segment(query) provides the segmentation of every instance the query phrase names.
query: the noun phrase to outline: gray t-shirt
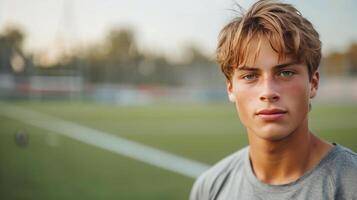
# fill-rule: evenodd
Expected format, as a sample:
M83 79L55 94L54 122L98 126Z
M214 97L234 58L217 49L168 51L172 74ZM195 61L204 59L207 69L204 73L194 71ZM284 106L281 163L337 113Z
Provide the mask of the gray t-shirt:
M340 145L336 144L320 162L319 164L295 181L288 184L278 185L270 185L259 181L253 173L249 159L249 146L227 157L202 174L196 181L191 191L190 200L240 200L244 199L251 200L257 199L266 200L308 199L319 200L336 199L357 200L357 154L350 150Z

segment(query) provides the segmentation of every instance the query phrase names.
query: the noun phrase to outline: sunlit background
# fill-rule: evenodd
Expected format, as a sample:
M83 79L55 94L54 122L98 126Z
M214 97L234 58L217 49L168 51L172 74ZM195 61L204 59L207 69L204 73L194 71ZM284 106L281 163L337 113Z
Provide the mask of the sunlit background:
M0 199L187 199L195 177L210 165L247 144L247 140L234 108L227 100L224 77L215 61L215 47L220 29L235 16L236 2L232 0L165 0L100 0L0 0ZM314 25L320 34L323 45L323 58L320 66L321 80L318 95L314 100L310 126L317 135L331 142L336 142L357 151L357 35L357 2L352 0L336 1L332 0L300 1L287 1L294 4ZM238 1L239 5L248 8L254 1Z

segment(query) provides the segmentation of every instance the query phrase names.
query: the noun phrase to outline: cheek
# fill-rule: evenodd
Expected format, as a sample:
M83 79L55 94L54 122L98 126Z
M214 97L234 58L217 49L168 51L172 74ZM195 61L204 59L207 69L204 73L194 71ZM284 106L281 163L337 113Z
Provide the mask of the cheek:
M257 102L253 99L257 96L253 90L242 87L240 88L235 90L236 101L235 105L240 119L243 124L245 125L248 120L251 119L251 118L254 113L254 108L256 107L253 102Z
M293 85L290 89L296 92L293 92L294 95L301 98L302 100L302 98L308 100L309 98L310 91L309 87L310 87L309 83L304 82L304 83Z
M246 85L242 84L235 83L236 88L235 86L233 89L233 91L237 101L236 101L244 107L245 106L249 106L245 104L247 104L256 98L257 98L258 94L258 93L254 87L250 87Z
M309 84L305 82L301 82L297 85L298 81L296 84L292 84L284 88L284 91L282 91L284 95L282 96L285 104L291 108L289 109L295 110L296 112L305 113L301 111L304 111L308 109L310 91L309 88Z

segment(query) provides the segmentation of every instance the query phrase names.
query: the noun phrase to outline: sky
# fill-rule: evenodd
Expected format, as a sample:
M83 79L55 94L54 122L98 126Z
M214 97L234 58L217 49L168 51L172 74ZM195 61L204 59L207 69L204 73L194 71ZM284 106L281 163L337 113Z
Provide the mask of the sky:
M10 24L14 24L22 28L26 34L25 48L29 51L40 52L48 52L55 51L61 41L70 46L79 45L83 46L101 41L112 27L131 27L135 32L139 48L158 53L162 53L173 58L179 57L183 54L183 50L188 44L193 43L203 49L207 55L213 55L217 41L218 34L222 27L235 16L231 10L236 2L246 8L252 4L254 0L147 0L18 0L0 0L0 31ZM303 15L311 21L320 34L323 45L323 53L328 53L332 51L341 51L348 47L352 41L357 41L357 14L354 10L357 6L357 0L285 0L297 7Z

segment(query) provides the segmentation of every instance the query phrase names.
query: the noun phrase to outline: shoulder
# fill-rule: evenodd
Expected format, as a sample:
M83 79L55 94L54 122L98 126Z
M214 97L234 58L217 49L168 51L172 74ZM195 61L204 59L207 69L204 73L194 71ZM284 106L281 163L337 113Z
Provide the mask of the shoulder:
M352 197L351 195L356 195L357 193L357 153L356 153L349 149L338 144L335 148L336 148L330 158L328 164L328 170L332 178L332 184L335 189L338 196L346 197L348 200L348 197ZM357 196L354 196L355 199Z
M240 170L243 166L244 159L247 154L248 156L248 147L246 147L226 157L214 165L209 169L200 175L198 179L195 182L193 186L191 191L190 200L211 199L212 195L216 193L224 183L227 178L232 172L234 170Z
M338 172L339 173L335 175L342 175L349 172L355 172L355 176L357 176L357 153L347 148L337 144L329 159L329 164L330 162L329 168L336 173Z

